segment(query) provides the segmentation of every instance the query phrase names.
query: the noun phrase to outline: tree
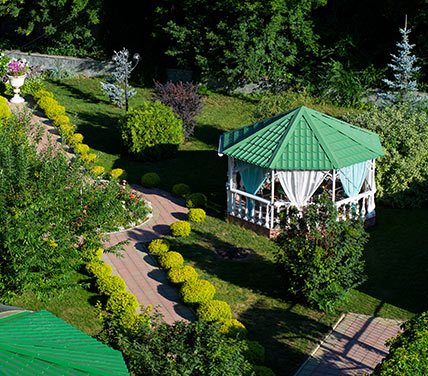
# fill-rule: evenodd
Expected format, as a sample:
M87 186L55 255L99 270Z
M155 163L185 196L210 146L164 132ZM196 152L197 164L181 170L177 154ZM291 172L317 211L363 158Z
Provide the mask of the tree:
M402 34L402 41L397 43L398 51L398 55L391 54L393 62L387 65L394 71L394 80L385 79L383 80L392 92L383 94L382 97L386 102L393 103L407 103L414 106L419 100L416 94L417 86L415 75L419 70L420 68L415 65L417 58L411 54L411 50L415 45L409 43L409 34L411 30L407 28L407 15L404 29L400 29L400 33Z

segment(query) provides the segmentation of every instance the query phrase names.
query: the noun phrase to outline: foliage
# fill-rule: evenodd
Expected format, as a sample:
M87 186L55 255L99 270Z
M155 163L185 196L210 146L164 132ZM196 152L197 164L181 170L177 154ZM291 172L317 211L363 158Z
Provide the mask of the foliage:
M61 115L65 115L65 107L61 106L57 100L50 96L43 96L37 101L37 105L44 111L46 115L49 119L53 119Z
M178 267L174 267L169 270L167 274L168 278L172 283L176 283L177 284L186 282L190 280L194 280L198 278L198 275L196 271L193 267L186 265L187 266Z
M162 239L155 239L150 242L148 246L148 251L149 253L154 255L161 256L168 252L169 250L169 244L166 240Z
M149 325L141 325L137 330L131 331L125 329L115 320L109 320L104 322L104 328L99 337L108 345L118 349L122 352L129 369L132 374L143 376L183 375L230 376L245 376L251 374L251 369L249 364L242 355L243 343L234 339L228 338L220 333L216 324L205 322L199 322L187 323L183 321L178 321L171 325L152 317Z
M41 98L45 97L49 97L54 98L54 94L50 91L44 90L45 89L40 89L34 93L33 97L36 102L40 100Z
M241 338L241 339L245 337L247 333L247 329L245 327L242 323L235 319L224 319L219 321L219 331L223 334L224 334L233 338Z
M8 65L10 61L10 58L3 52L1 52L0 55L0 78L1 78L6 75Z
M109 296L116 292L125 292L126 289L126 285L124 280L119 276L110 276L112 275L104 277L99 278L96 280L96 284L98 291L102 294Z
M396 338L389 340L390 349L389 353L375 369L372 375L375 376L410 375L424 375L428 374L428 358L427 354L428 344L428 311L417 315L402 325L403 332L398 334Z
M263 366L254 365L253 368L254 373L255 371L255 376L275 376L275 374L270 368Z
M188 217L189 221L196 223L201 223L205 221L206 215L205 211L203 209L197 208L190 208L188 212Z
M90 169L90 173L94 174L95 176L99 176L103 174L105 170L106 169L102 166L96 165L98 166L95 166Z
M50 52L58 55L87 56L87 54L95 50L95 39L92 33L92 27L99 23L99 15L101 8L102 2L98 0L92 1L53 2L17 0L8 0L0 3L0 17L4 17L8 16L13 18L16 32L19 36L20 34L29 45L28 40L32 41L38 40L39 51ZM48 36L47 43L39 39Z
M86 265L86 269L90 275L94 276L96 278L103 278L107 277L112 273L112 269L110 265L100 262L94 261L87 264Z
M108 96L111 102L121 109L125 105L128 111L128 99L135 95L136 91L128 85L127 81L130 79L131 74L132 62L128 62L129 52L124 48L118 52L114 51L113 62L113 73L107 80L107 82L101 82L101 86L103 90Z
M86 256L89 261L98 261L100 260L103 253L103 249L100 247L98 248L88 249L86 253Z
M167 269L175 268L179 268L183 266L184 260L181 254L177 252L173 251L170 251L166 253L159 257L159 263L162 268Z
M144 101L140 106L127 112L120 124L120 129L123 142L130 152L142 159L158 159L170 156L177 150L178 145L182 142L183 136L182 120L176 117L171 109L160 102Z
M200 193L193 193L187 196L186 205L189 208L205 208L207 205L207 198L204 194Z
M114 291L109 297L105 307L107 311L112 313L118 316L123 316L135 313L139 305L137 300L135 296L129 292L119 291Z
M231 309L228 303L220 300L211 300L201 304L197 309L196 313L199 320L208 321L217 321L227 319L231 319L232 317Z
M388 65L394 73L394 80L384 79L385 83L392 92L388 93L384 93L381 97L385 100L387 104L393 103L398 104L406 103L410 106L414 107L422 99L417 97L416 93L417 87L417 83L415 76L420 68L414 65L417 60L415 56L411 54L411 50L414 46L409 43L409 34L411 30L407 28L407 15L405 29L400 29L400 33L402 34L402 41L397 43L397 46L399 51L398 55L391 54L392 58L392 63Z
M175 114L181 118L183 122L183 135L186 140L193 135L196 122L195 121L195 117L201 114L203 106L202 96L197 94L198 88L192 82L181 82L175 83L168 81L165 85L155 80L154 83L154 100L158 100L164 104L172 108Z
M179 184L175 184L172 188L172 192L175 196L185 198L191 193L190 188L187 184L181 183L177 183Z
M122 180L126 180L127 176L127 175L126 171L120 168L115 168L117 169L112 169L109 173L109 174L113 179Z
M0 122L4 122L5 121L11 117L11 114L9 106L7 104L7 100L3 97L0 96Z
M278 240L280 247L276 254L276 261L281 271L286 289L290 295L319 309L326 311L332 310L338 301L342 300L350 289L361 284L364 280L364 262L362 258L362 250L369 237L364 230L362 220L356 217L345 221L337 221L337 209L328 194L324 194L302 213L292 207L282 214L281 219L282 232Z
M144 187L149 188L153 188L159 186L161 180L158 174L154 172L150 172L145 174L144 174L141 179L141 182Z
M203 280L197 279L199 280L194 280L188 281L181 286L180 293L184 303L193 304L201 304L206 302L210 300L214 297L216 291L214 286L210 282Z
M417 112L405 105L399 106L389 106L383 109L374 108L367 112L359 113L350 113L343 119L352 124L369 130L379 134L381 144L385 153L383 157L378 158L376 162L376 173L377 197L387 204L397 207L417 207L428 201L428 193L426 187L426 182L428 175L428 137L427 114L423 112Z
M170 225L170 232L172 236L177 237L186 237L190 235L191 229L190 223L186 221L181 220L175 222Z
M245 340L246 349L244 353L245 358L252 364L259 365L260 365L264 364L265 360L265 350L263 346L261 345L256 341L249 340Z
M310 15L312 10L326 3L325 1L297 1L289 4L278 0L260 1L252 1L218 2L186 0L182 2L179 8L171 6L172 1L167 1L156 9L158 16L158 27L172 40L166 53L173 57L179 67L194 69L205 79L227 79L229 86L233 88L242 83L268 81L270 85L280 86L290 79L290 68L297 66L318 52L317 36L314 31Z

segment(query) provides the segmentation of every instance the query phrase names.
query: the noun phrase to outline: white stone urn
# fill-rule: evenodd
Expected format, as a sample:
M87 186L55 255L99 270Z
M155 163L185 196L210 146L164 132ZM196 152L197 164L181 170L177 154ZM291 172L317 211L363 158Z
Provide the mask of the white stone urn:
M9 81L14 90L13 90L15 94L11 100L9 102L17 104L22 103L26 100L19 95L21 85L22 86L23 86L26 76L26 74L19 76L8 76Z

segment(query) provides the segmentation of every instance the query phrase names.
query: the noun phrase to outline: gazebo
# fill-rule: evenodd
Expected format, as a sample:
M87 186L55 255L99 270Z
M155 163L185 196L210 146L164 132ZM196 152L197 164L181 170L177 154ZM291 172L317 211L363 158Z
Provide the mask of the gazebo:
M238 223L272 237L278 233L279 225L279 213L285 208L293 206L302 211L319 194L324 191L330 195L338 210L338 220L349 218L355 210L366 222L373 222L375 217L375 159L384 154L377 134L368 131L303 106L244 127L227 132L220 136L218 154L228 156L227 207L227 216L230 221Z

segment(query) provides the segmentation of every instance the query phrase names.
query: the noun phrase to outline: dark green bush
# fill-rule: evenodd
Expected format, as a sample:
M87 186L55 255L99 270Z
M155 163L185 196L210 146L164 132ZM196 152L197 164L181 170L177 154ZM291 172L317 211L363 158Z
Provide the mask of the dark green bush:
M284 285L289 294L295 298L319 309L328 311L333 309L336 303L345 297L349 290L359 285L365 280L362 254L364 245L367 241L368 236L363 227L362 220L357 218L344 221L337 221L337 209L329 196L324 194L312 204L308 206L302 216L295 208L290 208L281 215L281 224L282 232L278 239L280 247L276 252L276 261L283 276Z
M418 112L406 106L392 106L381 109L374 108L368 112L358 113L350 113L343 119L352 124L369 130L379 134L380 139L385 155L376 160L376 179L377 191L376 196L386 203L396 207L416 207L428 202L428 117L426 112Z
M172 192L175 196L185 198L189 195L191 191L189 186L188 185L183 183L178 183L180 184L175 184L172 188Z
M245 340L245 348L244 355L247 360L251 363L256 365L260 365L264 364L265 360L265 350L263 346L257 342L255 341L249 340Z
M157 187L160 183L160 178L158 174L154 172L151 172L144 174L141 179L141 182L144 187L148 188L152 188Z
M264 366L260 366L254 365L253 368L254 373L255 371L255 376L275 376L275 373L269 368Z
M122 138L125 145L131 153L142 159L159 159L171 156L177 149L178 145L180 145L183 139L182 120L175 116L172 109L158 101L154 102L149 101L145 101L142 105L127 112L124 118L120 123L120 129Z
M197 310L197 316L199 320L208 321L216 321L224 319L232 319L231 309L228 303L220 300L210 300L200 305Z
M193 193L187 196L186 206L189 208L205 208L207 205L207 198L204 194L200 193Z
M405 330L389 341L390 349L389 353L375 369L372 375L375 376L428 375L428 311L417 315L405 323L402 327Z

